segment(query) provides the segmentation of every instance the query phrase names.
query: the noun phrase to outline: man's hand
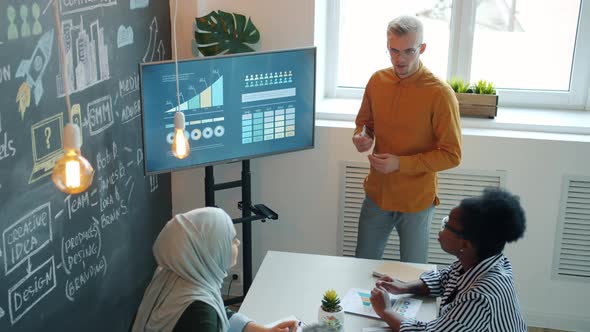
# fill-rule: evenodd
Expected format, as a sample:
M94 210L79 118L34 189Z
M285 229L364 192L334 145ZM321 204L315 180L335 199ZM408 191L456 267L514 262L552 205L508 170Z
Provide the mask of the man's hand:
M382 154L373 154L368 156L369 161L372 167L379 173L386 174L399 170L400 157L387 153Z
M393 294L399 294L410 293L406 283L398 279L395 279L388 276L385 276L376 281L376 288L382 288Z
M373 138L370 137L366 135L364 136L360 134L355 134L352 138L353 143L355 146L358 152L365 152L369 150L372 147L373 143Z
M388 292L383 288L379 287L375 287L371 292L370 300L373 308L375 312L382 318L386 311L391 310L391 303Z

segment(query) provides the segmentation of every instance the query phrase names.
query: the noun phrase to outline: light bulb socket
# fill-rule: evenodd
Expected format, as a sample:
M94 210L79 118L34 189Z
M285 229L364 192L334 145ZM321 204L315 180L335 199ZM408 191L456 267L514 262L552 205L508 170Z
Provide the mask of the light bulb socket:
M174 120L175 129L180 129L184 130L185 128L185 117L184 113L178 111L175 113Z
M80 150L82 144L81 141L80 129L77 125L72 123L68 123L64 128L63 146L65 150L66 149Z

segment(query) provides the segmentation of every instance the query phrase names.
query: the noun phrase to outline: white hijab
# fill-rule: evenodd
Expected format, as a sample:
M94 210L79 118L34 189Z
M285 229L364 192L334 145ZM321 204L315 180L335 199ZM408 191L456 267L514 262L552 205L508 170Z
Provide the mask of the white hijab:
M222 209L206 207L193 210L186 213L177 215L167 223L159 235L153 247L153 252L158 266L150 283L146 290L133 327L132 332L157 331L172 331L180 317L187 307L195 301L202 301L215 308L222 325L222 331L226 331L228 327L228 322L221 294L222 283L231 264L232 256L232 240L236 233L231 219Z

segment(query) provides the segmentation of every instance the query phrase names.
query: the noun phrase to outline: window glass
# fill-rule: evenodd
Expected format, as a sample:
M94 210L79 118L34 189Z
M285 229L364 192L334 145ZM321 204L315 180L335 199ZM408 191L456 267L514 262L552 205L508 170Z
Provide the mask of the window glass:
M424 42L428 45L421 58L422 62L432 71L441 78L446 79L449 43L451 8L452 1L426 0L372 0L368 1L350 0L340 0L337 81L337 87L347 87L364 88L371 74L380 69L391 66L387 49L387 41L386 37L387 25L393 18L402 15L416 15L424 25Z
M498 88L511 89L550 90L568 91L570 87L570 80L580 5L580 0L510 0L504 1L484 0L478 2L476 13L476 24L474 34L471 74L471 82L481 79L493 81Z

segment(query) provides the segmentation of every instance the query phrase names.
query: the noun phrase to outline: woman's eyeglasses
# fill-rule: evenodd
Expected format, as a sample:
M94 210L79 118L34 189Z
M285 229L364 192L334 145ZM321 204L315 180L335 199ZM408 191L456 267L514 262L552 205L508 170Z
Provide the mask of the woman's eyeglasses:
M441 226L441 231L445 229L445 228L447 229L456 235L461 238L464 238L464 234L456 229L449 225L448 224L449 218L450 217L446 216L442 219Z

